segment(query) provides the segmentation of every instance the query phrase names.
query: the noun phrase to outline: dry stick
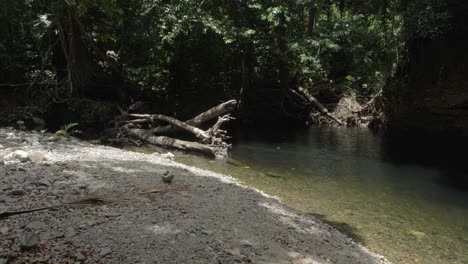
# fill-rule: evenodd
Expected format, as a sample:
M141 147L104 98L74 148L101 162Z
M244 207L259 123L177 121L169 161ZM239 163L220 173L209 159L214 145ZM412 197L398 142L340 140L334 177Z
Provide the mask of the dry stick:
M112 202L116 202L126 200L123 198L129 199L137 197L135 196L143 195L159 193L164 193L170 190L166 187L167 188L153 189L137 193L133 193L133 190L128 192L112 194L106 193L96 196L90 195L90 197L87 197L73 201L56 205L25 210L17 211L9 211L0 213L0 220L7 218L11 216L18 215L40 211L43 211L57 209L61 207L71 206L76 205L86 205L107 203ZM187 188L184 185L182 188ZM176 188L172 190L177 190Z
M305 89L301 87L299 87L298 90L304 95L305 95L309 102L315 106L323 115L325 115L340 125L343 125L343 122L329 112L322 104Z

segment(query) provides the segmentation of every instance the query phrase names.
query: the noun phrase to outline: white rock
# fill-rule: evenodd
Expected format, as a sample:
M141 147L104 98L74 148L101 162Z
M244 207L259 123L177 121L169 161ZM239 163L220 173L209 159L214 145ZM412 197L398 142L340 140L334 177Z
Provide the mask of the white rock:
M26 137L24 140L29 143L32 144L39 143L40 139L38 135L33 135Z
M16 160L21 162L25 162L29 160L29 153L26 152L21 150L17 150L13 152L4 156L4 160L7 161L16 161Z
M240 240L239 243L240 246L245 247L253 247L253 243L247 240Z
M172 160L176 157L175 156L173 153L169 152L159 155L163 158Z
M30 153L29 157L31 161L36 163L41 162L47 161L47 160L46 156L42 153L38 152L33 152L31 153Z

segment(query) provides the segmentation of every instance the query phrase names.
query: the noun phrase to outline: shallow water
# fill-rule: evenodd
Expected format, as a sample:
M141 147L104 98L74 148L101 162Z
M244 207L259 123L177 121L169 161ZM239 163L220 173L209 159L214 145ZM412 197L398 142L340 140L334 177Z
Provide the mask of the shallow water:
M447 177L447 172L439 168L463 162L463 158L458 161L447 157L452 162L448 165L440 160L445 156L428 155L428 150L437 151L431 148L414 151L411 147L397 146L393 143L388 143L382 135L375 134L366 129L326 128L312 128L308 130L289 132L281 131L274 135L269 131L260 131L237 134L230 157L227 161L215 161L192 155L178 154L176 159L180 162L205 168L233 176L246 184L277 196L290 205L311 214L332 225L372 250L385 256L395 263L468 263L468 192L441 183L441 178Z

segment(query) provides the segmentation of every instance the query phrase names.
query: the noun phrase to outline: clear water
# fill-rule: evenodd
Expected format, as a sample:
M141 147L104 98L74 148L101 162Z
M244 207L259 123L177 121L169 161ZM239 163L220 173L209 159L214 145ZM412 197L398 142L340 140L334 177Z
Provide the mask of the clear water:
M273 134L269 130L244 133L237 135L231 153L231 158L226 161L215 161L187 154L177 154L177 160L187 164L202 167L232 176L247 184L279 197L288 204L305 212L312 214L349 235L375 252L382 254L395 263L468 263L468 192L441 183L441 179L448 178L447 172L433 166L440 163L444 166L449 166L440 160L444 158L444 154L436 157L427 151L441 152L432 148L416 150L386 142L382 135L374 134L366 129L328 128L313 128L306 131L287 132L283 131ZM450 156L451 164L460 164L464 159L455 160Z

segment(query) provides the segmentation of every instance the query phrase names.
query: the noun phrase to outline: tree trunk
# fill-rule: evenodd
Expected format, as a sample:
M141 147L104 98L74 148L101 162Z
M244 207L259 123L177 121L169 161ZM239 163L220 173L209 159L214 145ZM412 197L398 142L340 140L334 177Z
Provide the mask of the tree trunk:
M169 148L173 148L186 151L193 151L206 154L210 156L214 157L218 156L218 152L219 150L215 147L208 145L202 144L197 142L193 142L185 141L163 136L156 136L149 131L143 129L129 128L125 130L129 135L135 137L148 143L163 147Z
M298 88L298 89L308 100L311 104L315 107L324 115L325 115L340 125L343 125L343 122L333 115L314 97L305 89L301 87Z

